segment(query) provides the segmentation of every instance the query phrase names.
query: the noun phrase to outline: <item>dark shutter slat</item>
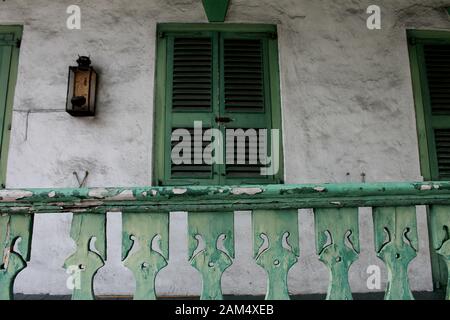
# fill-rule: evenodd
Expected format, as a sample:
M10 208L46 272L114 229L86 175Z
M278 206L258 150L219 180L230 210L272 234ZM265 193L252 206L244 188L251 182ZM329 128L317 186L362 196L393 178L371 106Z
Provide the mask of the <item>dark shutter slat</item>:
M205 164L194 164L194 129L190 128L183 128L190 132L191 138L191 154L190 156L191 160L191 164L187 164L175 165L171 160L171 174L172 178L208 178L211 176L212 166ZM202 141L202 152L211 142L209 141ZM172 149L180 141L172 141L171 143ZM202 137L204 133L207 129L203 128ZM176 130L181 128L175 128L172 132Z
M234 146L234 151L230 150L227 148L225 153L227 161L226 168L226 176L229 178L265 178L261 174L261 168L266 166L260 163L259 154L259 149L262 142L259 138L259 134L257 130L258 138L257 145L250 147L250 139L246 138L245 141L245 145L244 154L245 164L237 164L238 156L237 149L238 145L237 140L235 137ZM257 162L256 164L250 164L251 155L254 156L252 159L256 158ZM229 144L232 136L228 136L226 139L226 143ZM233 159L234 161L232 165L229 161ZM246 129L242 129L245 131Z
M194 111L206 111L211 109L212 91L212 44L210 38L174 38L173 61L172 106L173 112Z
M235 112L260 112L264 111L264 104L263 51L261 40L249 39L224 39L224 86L225 110Z
M428 45L424 45L424 54L426 69L426 75L427 77L430 95L431 109L434 115L450 114L450 45L440 45L430 44Z
M450 129L434 129L435 137L435 141L437 156L438 164L438 168L439 174L441 178L443 177L450 176Z

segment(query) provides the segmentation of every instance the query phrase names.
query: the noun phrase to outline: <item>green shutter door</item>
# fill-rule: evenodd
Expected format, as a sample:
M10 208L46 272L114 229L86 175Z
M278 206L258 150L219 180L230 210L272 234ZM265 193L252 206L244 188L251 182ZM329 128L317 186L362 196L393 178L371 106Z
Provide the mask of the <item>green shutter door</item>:
M12 104L17 67L18 51L18 40L20 39L21 31L21 27L11 26L0 26L0 164L0 181L3 186L5 181L5 176L10 123L11 122Z
M212 32L198 32L194 33L167 33L167 78L165 113L166 128L165 133L165 184L177 185L196 184L219 184L264 183L275 182L272 176L260 176L260 166L253 164L213 165L197 164L192 156L190 164L175 165L171 160L172 149L180 140L171 141L172 131L184 128L193 134L195 121L202 121L204 131L210 128L220 129L224 137L223 154L226 155L226 129L271 129L270 82L267 39L269 35L265 33L247 34ZM252 152L255 156L258 150L250 149L246 140L246 162ZM203 142L203 149L211 142Z
M213 118L218 109L218 99L217 95L218 81L217 58L218 60L217 34L209 32L201 32L193 34L168 34L168 50L166 106L166 121L165 168L166 184L219 184L216 165L208 165L203 163L196 163L194 157L194 148L192 148L191 164L175 165L171 160L172 147L180 141L171 141L173 131L179 129L186 129L193 135L195 121L202 121L203 134L208 128L218 128ZM202 151L208 143L202 141ZM193 140L200 138L193 136Z
M270 138L271 120L270 91L270 77L268 55L268 33L255 34L222 33L220 38L221 44L221 70L220 109L221 117L233 120L222 125L224 133L226 129L242 129L246 131L254 128L258 134L258 148L250 147L250 140L246 138L245 151L245 164L238 163L237 154L237 140L233 137L227 136L225 143L225 149L226 158L232 162L227 161L226 165L222 166L221 174L224 178L223 183L228 184L263 183L275 182L272 176L262 176L260 171L261 165L258 150L260 146L259 135L259 129L267 129L267 139ZM234 139L234 150L226 148L231 139ZM257 165L249 160L257 158ZM266 147L268 148L270 141L267 141Z
M429 148L430 152L429 157L431 173L431 179L436 180L450 180L450 44L428 43L418 44L419 54L419 65L423 86L424 105L427 115L429 143Z
M10 73L10 69L12 52L12 48L11 44L14 35L8 34L4 35L0 35L0 147L3 140L3 130L5 122L6 105L8 93L8 88Z

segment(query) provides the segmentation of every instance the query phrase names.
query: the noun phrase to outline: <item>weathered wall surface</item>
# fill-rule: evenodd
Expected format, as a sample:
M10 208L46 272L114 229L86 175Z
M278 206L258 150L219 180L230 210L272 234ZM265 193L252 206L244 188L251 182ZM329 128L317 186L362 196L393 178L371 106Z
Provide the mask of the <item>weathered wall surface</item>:
M24 32L14 110L6 187L77 187L73 172L89 171L87 186L126 186L147 185L151 182L155 34L157 22L206 22L200 0L80 0L7 0L0 3L0 24L23 24ZM405 28L450 29L450 21L440 8L447 1L435 0L358 1L346 0L232 0L227 22L278 23L285 153L285 174L287 183L360 181L363 171L367 181L421 180L420 174L413 102ZM69 237L70 215L43 215L36 218L31 264L16 280L16 292L68 294L65 272L61 267L65 258L73 252L75 246ZM74 63L78 53L90 55L101 76L98 98L98 116L94 119L73 118L64 112L68 66ZM157 278L157 292L162 295L199 294L201 287L200 277L186 262L186 214L171 214L171 255L169 265ZM239 212L236 216L236 262L224 275L223 283L225 294L263 294L265 290L265 274L251 259L250 215ZM289 275L291 293L325 292L329 275L314 253L312 212L303 209L300 213L301 259ZM108 224L108 263L97 275L95 286L98 294L131 294L134 287L131 273L120 263L120 215L110 213ZM359 261L349 270L353 291L366 291L367 267L373 263L382 267L384 280L387 276L381 262L374 255L370 211L361 210L362 252ZM421 253L410 267L413 290L431 290L431 277L425 216L422 210L418 216ZM382 6L382 30L372 32L366 28L366 9L371 3ZM82 31L72 31L65 27L67 7L72 4L80 5L82 10Z

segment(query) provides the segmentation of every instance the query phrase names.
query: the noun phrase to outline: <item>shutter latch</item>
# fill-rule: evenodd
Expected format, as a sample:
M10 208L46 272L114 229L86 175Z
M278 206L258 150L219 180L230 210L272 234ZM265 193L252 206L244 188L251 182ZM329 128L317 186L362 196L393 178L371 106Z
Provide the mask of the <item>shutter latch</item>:
M217 124L218 123L229 123L233 121L234 120L228 117L222 117L216 116L215 120Z

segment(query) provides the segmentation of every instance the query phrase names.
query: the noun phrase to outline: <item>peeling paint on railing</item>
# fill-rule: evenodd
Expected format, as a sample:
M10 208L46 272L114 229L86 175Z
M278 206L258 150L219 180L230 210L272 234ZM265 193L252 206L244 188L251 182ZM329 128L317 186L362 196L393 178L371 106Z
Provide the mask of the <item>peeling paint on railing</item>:
M450 204L450 182L418 182L406 183L328 184L318 185L265 185L243 186L197 186L108 188L40 189L0 190L0 210L5 213L42 213L75 212L97 213L112 212L148 212L155 211L164 212L187 211L191 210L205 212L266 209L276 207L285 209L302 208L352 207L357 206L361 207L398 205Z

